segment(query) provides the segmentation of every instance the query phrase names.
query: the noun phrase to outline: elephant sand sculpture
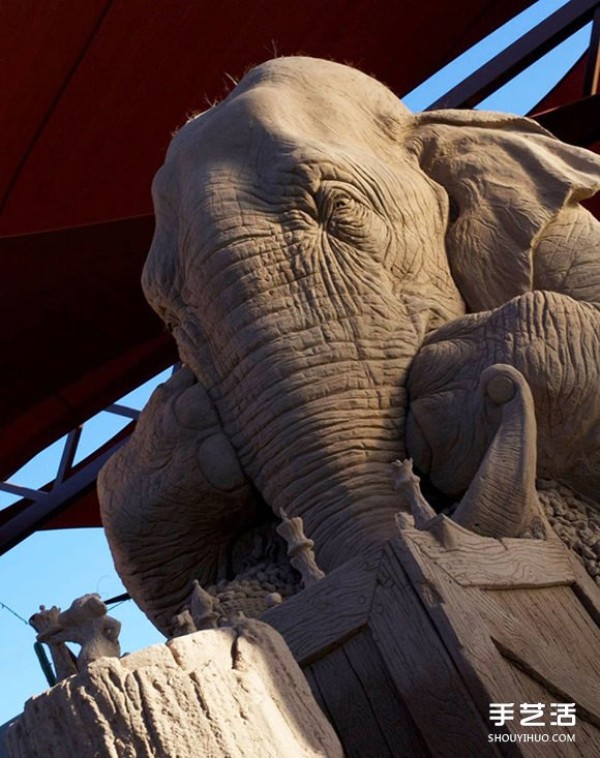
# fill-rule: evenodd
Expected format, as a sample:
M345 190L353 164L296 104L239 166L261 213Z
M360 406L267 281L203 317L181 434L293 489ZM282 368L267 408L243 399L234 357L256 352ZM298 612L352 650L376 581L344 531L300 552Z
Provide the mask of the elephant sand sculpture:
M571 299L600 303L599 223L578 204L600 187L600 158L584 150L565 145L530 120L504 114L447 110L413 114L384 85L352 68L328 61L299 57L274 59L251 70L223 101L188 122L175 136L153 186L157 228L142 278L146 297L174 335L185 369L156 391L131 440L106 465L98 481L103 520L118 571L131 594L160 629L171 632L173 616L185 605L195 579L203 586L234 576L251 552L257 560L279 547L268 531L282 516L300 517L321 569L327 572L394 533L396 512L408 509L407 495L395 491L389 463L406 457L407 377L413 358L436 330L451 322L471 329L467 311L491 310L534 289L554 290ZM470 449L468 472L474 476L486 450ZM526 312L517 313L515 329L537 328ZM579 326L583 335L596 327L587 308ZM527 406L527 388L519 386L519 402ZM549 320L556 302L548 296Z

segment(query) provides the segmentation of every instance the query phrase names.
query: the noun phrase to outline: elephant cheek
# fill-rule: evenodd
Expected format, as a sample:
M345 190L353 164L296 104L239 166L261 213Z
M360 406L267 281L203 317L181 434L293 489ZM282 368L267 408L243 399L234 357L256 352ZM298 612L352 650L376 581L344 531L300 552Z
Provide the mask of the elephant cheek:
M217 489L223 491L231 491L244 485L245 477L238 461L237 456L228 438L223 433L217 433L208 438L200 445L197 455L198 464L208 482Z

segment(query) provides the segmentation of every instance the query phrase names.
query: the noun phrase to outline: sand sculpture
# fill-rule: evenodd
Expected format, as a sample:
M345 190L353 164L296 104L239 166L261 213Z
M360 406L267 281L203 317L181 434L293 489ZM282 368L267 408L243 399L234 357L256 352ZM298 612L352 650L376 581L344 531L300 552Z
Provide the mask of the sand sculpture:
M301 57L275 59L252 69L223 101L188 122L175 136L153 186L157 226L142 280L147 298L174 336L184 367L154 393L130 441L107 463L98 481L103 521L116 565L129 593L167 636L234 634L241 610L279 629L348 755L499 755L488 735L510 736L515 725L490 725L486 711L492 701L543 702L559 696L579 709L578 749L600 746L600 668L597 662L600 613L597 558L600 553L600 393L600 225L579 203L600 189L600 158L561 142L531 120L502 114L453 110L413 114L383 85L347 65ZM525 745L515 755L539 755ZM564 723L552 731L564 738Z
M118 639L121 627L120 621L107 615L107 607L97 594L87 594L73 601L70 607L62 612L55 606L48 609L41 605L39 612L33 615L29 621L38 633L37 640L48 645L55 668L57 680L61 680L85 669L88 664L103 657L119 657L121 652ZM73 642L80 645L80 651L76 658L65 642Z
M237 758L280 758L284 756L341 758L342 752L334 731L321 714L298 667L280 635L266 624L253 620L222 628L198 632L118 658L104 657L88 664L83 670L27 702L23 716L8 730L6 745L10 758L31 758L37 756L147 758L185 756L229 756Z
M595 390L599 368L600 226L578 202L594 193L600 183L600 158L562 143L529 119L487 112L447 111L412 114L384 86L352 68L307 58L282 58L252 69L224 101L190 121L175 137L153 187L158 226L142 279L147 298L173 333L186 368L155 393L131 442L106 466L99 481L105 527L119 570L131 592L156 624L168 634L196 579L205 587L235 576L229 557L240 554L240 539L252 532L256 538L285 515L301 518L321 569L326 573L393 534L396 513L409 505L394 489L390 462L411 456L442 494L457 502L473 486L483 514L478 471L493 440L508 462L501 477L517 477L531 500L536 475L556 479L589 497L598 483L600 397ZM528 533L532 516L505 514L498 504L494 523L480 533L505 537ZM495 363L512 367L507 398L494 400L480 384ZM574 444L562 458L556 448L567 433ZM560 429L555 419L568 395L571 404ZM515 472L522 456L532 463L526 471Z

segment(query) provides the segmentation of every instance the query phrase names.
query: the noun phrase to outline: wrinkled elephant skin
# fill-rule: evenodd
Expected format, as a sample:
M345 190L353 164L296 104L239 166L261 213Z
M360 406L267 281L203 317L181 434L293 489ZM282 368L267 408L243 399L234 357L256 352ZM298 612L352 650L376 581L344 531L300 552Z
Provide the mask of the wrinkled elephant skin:
M167 515L180 497L205 526L217 512L214 533L232 528L222 513L241 514L247 492L258 493L274 513L301 517L321 568L328 571L394 532L394 514L407 505L393 489L390 462L405 455L406 379L410 364L428 334L471 309L493 308L543 281L579 299L600 300L600 261L590 252L600 237L597 222L577 204L599 187L600 163L591 153L564 145L528 119L482 112L444 111L413 115L381 84L348 66L307 58L279 58L252 69L224 101L190 121L176 135L152 187L158 225L143 276L144 294L174 335L182 359L202 387L228 457L233 450L243 476L244 497L218 505L218 490L206 485L206 470L199 488L161 481L156 498L146 485L143 505L124 503L135 482L150 480L149 464L139 465L134 448L148 449L148 443L133 440L115 464L109 464L102 481L103 516L118 566L139 597L155 580L141 553L148 534L129 517L127 530L121 530L119 510L164 513L165 565L179 544L186 554L198 549L198 538L183 536L185 519L178 515L170 534ZM193 577L204 583L214 580L213 557L192 572L192 560L157 570L166 583L175 571L176 597ZM161 434L160 398L152 416L133 436ZM563 250L584 274L561 279ZM215 538L225 551L232 533ZM508 186L505 175L518 170L517 181ZM174 443L174 459L188 444ZM576 229L583 244L572 246ZM152 616L162 602L154 598ZM152 537L155 552L161 539Z
M429 474L434 485L447 494L458 496L467 490L498 426L499 416L496 407L475 390L486 367L499 363L509 364L519 370L531 388L537 422L537 477L557 480L597 501L600 485L600 309L556 293L539 291L518 297L494 311L464 316L429 336L412 365L409 377L410 410L407 425L407 446L416 466Z
M191 580L224 577L232 545L238 535L261 522L261 509L230 444L223 434L215 411L203 387L199 385L188 368L182 368L164 384L156 389L141 415L132 439L111 458L98 477L98 493L102 508L103 523L118 571L128 591L142 609L165 634L170 634L172 620L189 596Z
M396 133L410 123L410 116L394 96L367 76L335 64L306 61L298 71L297 62L276 61L253 70L223 103L189 123L176 137L154 185L158 227L143 279L146 297L172 328L183 358L206 387L245 472L274 511L302 517L306 531L315 542L319 564L327 570L354 555L357 549L388 534L400 504L391 484L388 463L404 454L405 374L427 331L464 311L443 252L448 205L444 191L425 176ZM307 77L318 74L322 87L307 89ZM406 223L407 216L429 218L427 226Z

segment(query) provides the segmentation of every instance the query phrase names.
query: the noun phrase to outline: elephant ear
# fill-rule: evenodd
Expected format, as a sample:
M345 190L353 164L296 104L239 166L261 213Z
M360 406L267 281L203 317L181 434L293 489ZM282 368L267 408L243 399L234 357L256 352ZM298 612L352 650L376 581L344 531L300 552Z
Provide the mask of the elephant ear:
M450 219L446 237L447 252L453 276L470 310L475 311L492 309L512 298L533 289L534 250L538 241L563 208L590 197L600 189L600 157L589 151L563 143L532 120L512 115L481 111L444 110L416 114L412 149L416 150L421 166L430 177L446 189L450 200Z

